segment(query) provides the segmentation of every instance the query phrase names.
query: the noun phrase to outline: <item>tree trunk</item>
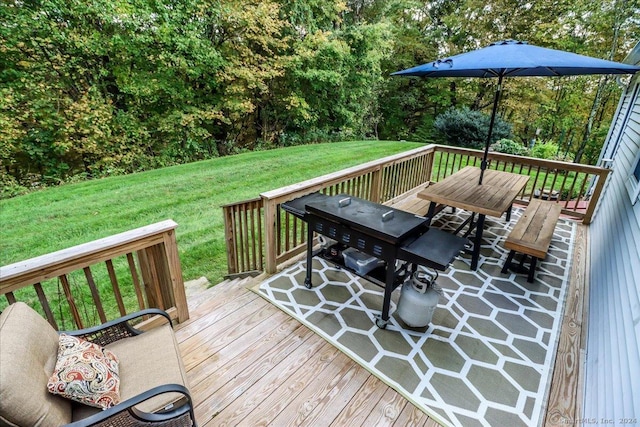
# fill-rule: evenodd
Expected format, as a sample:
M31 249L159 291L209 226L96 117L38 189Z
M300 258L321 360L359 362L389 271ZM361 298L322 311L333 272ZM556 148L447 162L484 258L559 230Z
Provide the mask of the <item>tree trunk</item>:
M596 94L584 131L582 140L576 154L574 162L579 164L585 149L585 148L591 135L593 123L600 106L602 94L609 78L608 76L604 76L600 80ZM616 21L614 25L612 41L608 59L613 60L617 45L619 34L620 24L616 16Z
M580 144L576 152L574 163L580 163L583 154L592 132L593 125L595 117L599 109L601 96L607 81L607 77L600 78L600 80L589 115Z

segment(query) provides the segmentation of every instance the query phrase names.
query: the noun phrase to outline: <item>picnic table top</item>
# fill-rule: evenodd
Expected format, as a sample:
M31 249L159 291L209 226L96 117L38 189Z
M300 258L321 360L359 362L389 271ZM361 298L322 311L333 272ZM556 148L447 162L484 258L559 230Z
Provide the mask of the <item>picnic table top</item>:
M489 216L500 217L512 204L529 180L529 176L506 172L486 169L483 178L483 183L479 185L480 167L468 166L436 183L428 186L416 194L419 198Z

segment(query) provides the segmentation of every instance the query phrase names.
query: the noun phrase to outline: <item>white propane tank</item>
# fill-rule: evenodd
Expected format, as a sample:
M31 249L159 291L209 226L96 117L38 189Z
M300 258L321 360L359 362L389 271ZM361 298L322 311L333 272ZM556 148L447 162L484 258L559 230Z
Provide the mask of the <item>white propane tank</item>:
M438 303L440 293L433 287L433 283L437 277L437 271L433 274L423 271L415 271L411 278L405 281L402 288L397 310L399 316L409 327L425 327L431 322L433 314Z

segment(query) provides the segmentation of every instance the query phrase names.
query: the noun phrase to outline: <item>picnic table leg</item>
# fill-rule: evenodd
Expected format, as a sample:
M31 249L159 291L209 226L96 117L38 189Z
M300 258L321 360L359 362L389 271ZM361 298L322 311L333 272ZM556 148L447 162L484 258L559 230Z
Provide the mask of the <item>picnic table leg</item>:
M479 214L478 219L476 225L476 231L473 251L472 254L471 266L471 270L477 270L478 262L479 257L483 231L485 216L484 214Z
M426 225L429 226L431 225L431 222L435 213L436 205L437 205L435 202L431 201L429 205L428 211L426 217L427 221Z
M507 210L506 213L506 221L510 223L512 211L513 205L512 203Z

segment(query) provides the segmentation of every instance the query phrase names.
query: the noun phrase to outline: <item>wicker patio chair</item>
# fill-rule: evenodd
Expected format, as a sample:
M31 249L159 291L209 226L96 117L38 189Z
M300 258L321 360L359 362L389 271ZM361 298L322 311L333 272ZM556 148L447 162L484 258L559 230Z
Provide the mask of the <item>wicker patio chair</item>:
M45 319L24 303L17 302L5 309L0 316L0 414L0 425L31 426L67 425L71 427L90 426L167 426L196 426L192 401L188 389L186 375L169 316L163 310L149 309L131 314L96 327L63 333L81 338L99 345L113 352L119 358L120 403L105 410L75 402L47 391L47 382L55 366L58 348L58 334ZM163 316L168 322L144 332L135 328L135 322L143 317L156 315Z

